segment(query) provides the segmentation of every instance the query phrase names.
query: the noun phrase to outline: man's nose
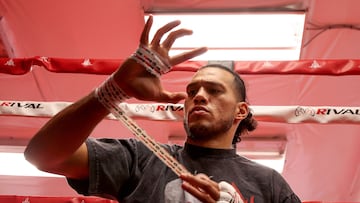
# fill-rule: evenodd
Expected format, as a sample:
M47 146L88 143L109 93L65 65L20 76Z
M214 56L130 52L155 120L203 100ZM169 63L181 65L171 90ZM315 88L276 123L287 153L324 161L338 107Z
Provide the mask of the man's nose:
M206 91L202 86L197 92L197 93L194 98L194 102L195 104L202 103L207 103L208 99L208 96Z

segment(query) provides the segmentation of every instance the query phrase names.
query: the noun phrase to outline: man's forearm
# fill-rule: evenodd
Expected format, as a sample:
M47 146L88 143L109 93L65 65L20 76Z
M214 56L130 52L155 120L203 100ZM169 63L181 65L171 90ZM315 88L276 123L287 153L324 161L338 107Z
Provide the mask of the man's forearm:
M30 141L24 153L27 160L39 167L45 166L48 167L62 162L69 158L81 145L91 133L95 127L109 112L98 101L92 93L64 109L56 115L41 128Z

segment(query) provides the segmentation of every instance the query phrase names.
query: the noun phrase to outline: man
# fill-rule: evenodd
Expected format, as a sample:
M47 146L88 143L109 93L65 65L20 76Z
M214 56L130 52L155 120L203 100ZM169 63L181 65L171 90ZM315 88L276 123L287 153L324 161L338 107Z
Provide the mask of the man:
M116 199L120 202L301 202L280 174L271 169L257 164L236 154L233 144L240 140L241 133L255 129L256 124L246 102L246 92L244 84L240 77L229 69L220 65L211 65L201 68L186 87L186 93L173 93L165 91L160 84L159 76L167 72L171 66L178 64L205 52L206 48L202 47L170 58L168 52L175 40L182 36L191 34L191 30L183 29L170 32L167 38L161 42L163 35L179 25L179 21L170 22L158 30L151 42L147 41L153 18L149 17L141 37L139 49L106 81L95 91L61 111L45 124L31 140L25 151L25 158L42 170L66 176L70 185L81 194L94 195ZM186 168L188 172L176 174L151 152L144 144L137 140L94 139L89 137L93 129L107 114L119 112L117 104L129 97L150 101L175 103L185 99L184 108L184 126L188 136L184 147L177 146L161 145Z

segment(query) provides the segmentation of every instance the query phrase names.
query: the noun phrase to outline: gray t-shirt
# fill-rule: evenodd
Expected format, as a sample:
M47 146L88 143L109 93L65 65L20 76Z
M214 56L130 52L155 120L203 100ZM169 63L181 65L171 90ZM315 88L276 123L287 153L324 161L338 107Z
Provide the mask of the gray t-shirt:
M117 200L122 203L129 202L154 202L158 203L167 202L200 202L195 198L181 189L181 181L175 173L169 168L139 141L135 139L120 140L114 139L97 139L89 138L86 142L89 153L89 180L80 180L68 179L69 184L80 194L87 195L99 196ZM269 202L280 203L301 202L280 174L274 170L237 155L235 149L216 149L204 148L186 144L184 147L176 145L161 145L192 173L203 173L210 176L215 182L226 181L236 186L241 195L246 202L262 203Z

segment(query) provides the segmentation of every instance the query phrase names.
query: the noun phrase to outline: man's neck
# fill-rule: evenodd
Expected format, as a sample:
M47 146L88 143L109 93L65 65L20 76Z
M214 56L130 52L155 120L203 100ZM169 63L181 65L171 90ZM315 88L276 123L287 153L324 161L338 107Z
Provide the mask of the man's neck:
M205 140L207 139L201 140L195 140L188 137L186 141L186 143L197 146L202 147L218 149L232 149L233 147L232 143L228 141L223 138L221 140L215 139Z

